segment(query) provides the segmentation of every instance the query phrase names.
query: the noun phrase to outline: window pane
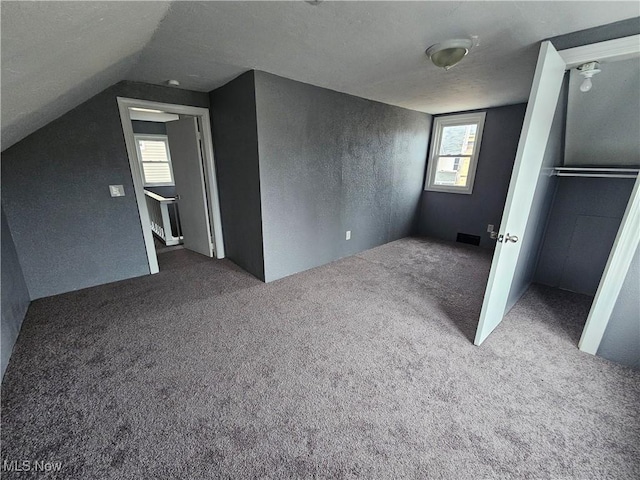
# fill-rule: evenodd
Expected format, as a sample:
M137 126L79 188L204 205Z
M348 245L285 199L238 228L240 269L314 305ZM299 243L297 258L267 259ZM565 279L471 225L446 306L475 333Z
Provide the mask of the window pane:
M140 150L143 162L168 162L166 146L165 141L144 140L139 140Z
M439 155L472 155L474 146L477 128L477 124L473 124L454 126L447 126L442 129L442 134Z
M144 179L145 184L162 183L172 183L171 172L169 163L158 163L155 162L151 163L143 163L143 167Z
M441 186L454 186L467 187L469 169L471 157L438 157L436 167L436 171L433 184Z

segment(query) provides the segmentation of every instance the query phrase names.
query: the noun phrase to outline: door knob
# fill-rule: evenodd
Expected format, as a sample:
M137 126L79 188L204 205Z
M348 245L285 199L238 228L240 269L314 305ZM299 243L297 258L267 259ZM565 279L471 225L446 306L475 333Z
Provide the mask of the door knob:
M510 241L514 243L515 243L520 239L515 235L511 236L509 235L511 234L507 233L504 238L504 240L505 242Z

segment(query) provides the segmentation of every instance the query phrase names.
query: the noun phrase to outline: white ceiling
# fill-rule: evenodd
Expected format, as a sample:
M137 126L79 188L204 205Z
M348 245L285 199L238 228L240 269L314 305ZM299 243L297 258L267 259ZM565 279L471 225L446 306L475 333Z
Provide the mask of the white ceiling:
M509 104L526 101L535 65L539 40L640 15L640 4L634 1L546 2L322 2L316 6L303 2L14 2L2 1L2 150L119 80L126 79L161 84L170 79L179 79L182 88L209 91L252 68L358 96L431 113L439 113ZM429 46L445 39L479 34L481 44L461 63L448 72L433 67L423 52Z

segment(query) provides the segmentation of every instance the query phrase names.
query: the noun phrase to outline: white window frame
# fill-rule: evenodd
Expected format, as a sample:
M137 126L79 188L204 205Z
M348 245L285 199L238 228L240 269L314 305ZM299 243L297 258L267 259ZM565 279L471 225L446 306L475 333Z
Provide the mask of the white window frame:
M134 134L135 143L138 159L139 166L142 177L144 187L176 186L173 174L173 169L169 147L168 136L161 134ZM150 183L146 182L146 178L144 174L142 155L139 142L144 140L159 141L164 141L169 165L170 168L171 182Z
M429 191L464 194L472 194L483 133L484 124L486 116L486 112L478 112L461 114L447 115L435 117L432 132L432 141L429 156L426 180L425 185L425 191ZM437 170L437 161L438 157L443 156L438 154L441 145L442 135L444 127L473 124L477 125L476 135L473 151L471 155L468 176L468 181L466 186L436 185L434 183ZM446 155L452 157L465 157L468 155Z

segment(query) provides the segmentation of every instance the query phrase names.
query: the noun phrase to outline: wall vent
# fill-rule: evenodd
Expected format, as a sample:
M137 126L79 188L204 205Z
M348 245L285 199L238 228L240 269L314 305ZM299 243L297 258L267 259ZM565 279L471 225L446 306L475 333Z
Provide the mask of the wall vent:
M471 245L479 246L480 244L481 237L476 235L472 235L464 233L459 233L458 232L456 241L460 243L470 244Z

